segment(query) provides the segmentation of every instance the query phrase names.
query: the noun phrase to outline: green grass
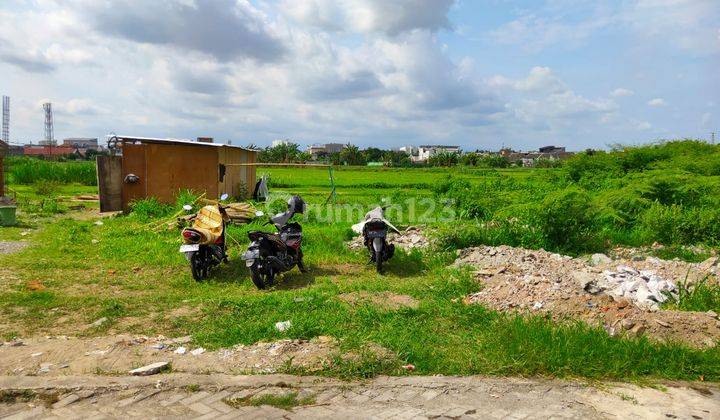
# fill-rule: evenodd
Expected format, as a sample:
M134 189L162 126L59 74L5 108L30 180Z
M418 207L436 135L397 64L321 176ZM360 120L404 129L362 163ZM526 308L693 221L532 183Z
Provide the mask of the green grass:
M241 398L233 398L225 399L224 402L232 407L237 408L244 406L258 406L267 405L286 410L290 410L295 407L315 404L315 398L310 396L299 398L297 392L290 392L282 395L264 394L260 396Z
M209 349L268 340L333 336L340 340L342 352L362 355L352 360L337 359L321 373L346 378L368 377L379 374L407 374L399 366L412 362L418 374L454 374L527 375L642 380L647 378L720 380L720 348L694 349L678 343L659 344L643 338L611 337L602 329L579 323L558 324L543 316L519 317L460 303L464 297L483 288L466 271L447 268L455 258L454 249L479 244L507 244L580 253L589 250L604 250L616 245L647 246L663 235L673 239L663 255L698 260L704 255L686 253L684 245L717 246L713 228L702 230L713 217L719 177L697 158L695 170L678 157L673 167L664 160L647 161L622 154L609 158L604 155L610 175L588 171L596 161L550 169L409 168L341 168L335 171L339 206L323 206L330 189L327 169L258 169L271 174L271 203L257 205L268 214L282 210L289 194L301 194L312 210L299 218L304 227L304 251L310 272L304 275L295 270L284 275L272 291L256 291L239 256L248 242L248 230L269 228L258 223L229 227L228 234L241 244L230 247L230 264L221 266L207 282L193 282L185 257L176 251L181 241L177 230L151 230L158 216L170 214L175 207L158 209L154 203L141 203L146 208L130 215L106 219L101 227L70 212L49 217L26 212L20 215L26 227L0 230L1 236L19 240L24 228L33 246L13 255L0 255L0 274L13 273L0 286L0 313L7 328L22 337L54 330L68 335L103 316L110 321L87 334L106 334L109 328L122 330L125 321L134 319L132 334L192 335L194 342ZM424 214L436 219L452 210L456 221L433 221L443 252L397 252L383 276L375 273L365 252L351 252L343 243L352 237L350 226L385 197L384 203L404 205L390 216L401 227L418 223ZM420 301L419 307L390 311L367 304L348 306L337 295L356 291L405 293ZM709 284L684 295L677 307L690 310L717 308L717 288ZM35 201L45 199L33 185L13 185L20 198ZM93 187L62 184L53 194L60 196L92 191ZM372 342L396 354L395 359L382 359L367 349ZM291 319L293 327L282 333L274 329L274 323ZM46 289L32 292L26 284L39 281ZM343 202L359 206L353 215L344 210ZM323 217L339 212L339 218L328 224ZM415 215L405 203L416 199ZM627 170L632 164L644 166L642 170Z
M11 157L7 159L8 174L9 182L16 184L22 184L27 185L36 183L40 181L55 181L63 183L77 183L90 186L97 185L95 161L63 162L49 161L27 157Z
M665 308L688 311L713 311L720 314L720 288L717 283L711 282L706 279L693 284L689 284L683 283L679 285L679 293L677 298L665 305Z

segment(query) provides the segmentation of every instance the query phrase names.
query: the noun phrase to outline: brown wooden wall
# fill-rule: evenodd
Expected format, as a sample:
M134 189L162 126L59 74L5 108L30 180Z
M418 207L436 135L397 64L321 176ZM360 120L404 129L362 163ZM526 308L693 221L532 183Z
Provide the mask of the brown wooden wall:
M236 197L240 195L241 184L246 188L246 194L251 195L254 189L256 178L256 168L251 166L226 166L226 171L224 179L219 185L220 193L227 193L232 197ZM255 157L257 153L241 149L234 148L222 147L219 152L219 162L222 164L245 163L255 163Z
M213 199L218 197L218 147L205 147L190 145L168 144L155 144L149 143L144 145L147 165L146 173L147 179L147 196L152 196L165 203L174 203L179 190L189 189L199 193L206 193L206 198Z
M123 181L122 188L122 209L126 211L132 201L145 198L147 195L146 183L147 181L145 151L145 145L123 144L122 171L122 177ZM128 184L124 182L125 177L130 174L135 174L140 178L138 183L132 184Z
M128 210L130 202L152 196L165 203L174 203L180 190L189 189L199 193L206 193L207 198L216 200L223 192L235 197L239 195L241 183L247 188L247 192L252 193L256 181L255 167L247 167L227 166L224 178L220 182L219 171L219 164L240 163L255 163L256 153L236 148L179 144L161 144L155 143L133 144L128 142L123 144L122 169L122 210ZM141 178L137 184L124 183L125 176L132 173Z

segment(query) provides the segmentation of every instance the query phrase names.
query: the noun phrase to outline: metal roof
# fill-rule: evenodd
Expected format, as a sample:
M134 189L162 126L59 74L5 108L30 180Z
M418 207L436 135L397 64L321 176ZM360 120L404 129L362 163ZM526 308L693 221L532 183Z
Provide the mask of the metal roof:
M251 152L258 152L258 150L235 145L230 145L219 143L213 143L199 142L194 140L186 139L163 138L141 137L137 136L115 135L108 135L107 138L116 137L121 140L139 141L146 143L175 144L187 144L196 146L219 147L235 148Z

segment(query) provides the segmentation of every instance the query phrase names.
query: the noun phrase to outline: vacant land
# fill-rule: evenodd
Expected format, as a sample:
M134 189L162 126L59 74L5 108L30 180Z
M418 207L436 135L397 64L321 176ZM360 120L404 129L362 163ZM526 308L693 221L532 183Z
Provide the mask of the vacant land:
M288 194L300 194L313 206L302 222L308 273L287 272L273 291L256 291L239 256L247 244L246 231L261 228L260 222L229 228L231 263L216 270L212 279L201 283L193 282L184 257L177 252L179 233L160 222L175 209L144 202L130 215L100 219L94 209L70 210L75 195L94 192L94 187L43 179L10 185L19 195L22 227L0 229L0 241L28 241L30 245L12 254L0 254L0 328L6 340L52 335L75 336L87 342L117 333L172 337L191 335L193 345L212 350L279 340L331 340L335 349L322 364L309 366L286 361L270 370L297 373L309 371L345 377L364 377L383 373L533 375L603 379L689 379L720 380L720 350L714 346L697 347L679 341L658 342L640 333L611 336L602 326L543 315L521 315L467 302L487 284L470 268L453 266L457 250L471 246L504 244L580 256L595 252L623 252L631 246L631 253L700 262L715 253L720 239L720 148L695 142L678 142L660 146L581 156L556 169L496 169L470 167L390 169L340 168L333 171L338 204L324 204L331 191L328 169L259 169L257 174L270 173L272 201L257 206L268 213L281 210ZM382 276L375 273L364 251L351 250L345 243L353 237L350 227L371 205L390 204L389 217L403 227L422 223L431 237L432 248L397 252ZM689 288L681 301L668 304L683 309L720 312L717 287L709 278L701 292ZM293 325L281 333L274 324L288 319Z

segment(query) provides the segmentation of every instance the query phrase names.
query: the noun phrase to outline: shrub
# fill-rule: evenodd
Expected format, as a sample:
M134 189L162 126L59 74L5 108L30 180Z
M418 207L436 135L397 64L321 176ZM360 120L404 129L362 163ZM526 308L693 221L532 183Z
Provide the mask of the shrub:
M599 248L597 219L598 212L590 197L585 191L572 187L549 194L543 201L537 217L537 225L543 232L549 246L558 250L573 253L591 251Z
M167 216L173 213L174 207L170 205L161 203L154 197L153 197L143 199L134 201L130 204L130 210L134 216L142 220L148 220Z
M9 178L13 183L30 185L43 181L54 181L61 184L74 183L78 183L84 185L97 185L95 162L82 161L76 162L65 162L47 161L39 159L26 157L10 158L7 163L9 170Z

